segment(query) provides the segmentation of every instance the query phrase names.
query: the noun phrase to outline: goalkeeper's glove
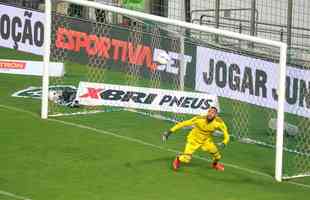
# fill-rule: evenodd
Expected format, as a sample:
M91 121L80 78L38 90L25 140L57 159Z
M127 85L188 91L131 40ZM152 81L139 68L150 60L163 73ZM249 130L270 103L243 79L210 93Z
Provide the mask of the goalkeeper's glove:
M169 130L170 131L165 131L162 135L162 141L165 142L169 139L168 138L172 132Z
M217 142L217 146L221 149L224 149L226 145L227 144L225 144L222 142L218 143Z

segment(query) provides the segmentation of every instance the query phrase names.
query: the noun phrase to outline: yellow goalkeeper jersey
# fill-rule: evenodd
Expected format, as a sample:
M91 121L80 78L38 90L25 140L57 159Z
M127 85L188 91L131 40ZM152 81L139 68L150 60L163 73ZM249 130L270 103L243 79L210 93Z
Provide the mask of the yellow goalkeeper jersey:
M227 127L224 122L220 117L215 117L215 119L210 122L206 121L206 116L197 116L193 118L192 119L177 123L177 124L170 129L171 132L174 132L183 127L189 126L193 126L193 127L188 136L187 135L188 139L192 139L196 141L196 142L203 143L206 141L211 142L213 142L213 138L212 135L215 130L218 130L223 132L223 138L224 136L223 143L226 145L229 141L229 134L227 128Z

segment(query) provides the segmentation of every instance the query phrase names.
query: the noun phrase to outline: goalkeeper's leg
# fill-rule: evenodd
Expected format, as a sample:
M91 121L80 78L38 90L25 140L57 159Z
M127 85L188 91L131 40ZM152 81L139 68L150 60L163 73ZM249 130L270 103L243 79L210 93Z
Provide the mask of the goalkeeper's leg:
M181 163L188 163L190 162L192 158L192 154L201 146L201 144L191 140L188 140L185 146L185 148L184 152L180 155L177 156L173 162L173 169L175 170L179 169Z
M212 167L213 168L219 171L224 171L224 165L220 163L219 162L219 161L222 157L216 145L212 142L207 142L202 145L202 150L207 152L211 154L213 160Z

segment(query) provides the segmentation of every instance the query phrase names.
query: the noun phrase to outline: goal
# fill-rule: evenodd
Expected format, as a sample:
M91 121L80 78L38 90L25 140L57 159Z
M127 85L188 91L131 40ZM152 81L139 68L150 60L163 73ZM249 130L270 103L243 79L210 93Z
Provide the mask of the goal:
M47 0L45 9L46 13L44 68L41 117L65 115L86 114L101 112L112 112L125 109L131 111L165 120L177 121L189 115L197 114L211 105L211 101L220 107L220 114L228 122L233 138L245 145L249 143L267 147L275 152L275 180L280 181L287 175L307 175L310 170L303 165L309 164L309 153L305 152L294 135L299 134L302 130L286 119L295 121L302 117L308 117L303 111L294 112L294 108L286 109L287 103L285 98L287 69L286 64L287 47L284 43L185 22L125 9L120 7L82 0L70 0L58 1L54 4ZM48 65L50 61L64 62L66 72L63 78L48 78ZM48 91L51 85L67 85L72 90ZM151 105L159 95L163 100L155 106ZM177 106L170 110L165 107L161 107L165 104ZM118 103L104 104L103 99L106 103L111 100L118 100ZM136 105L143 102L143 106ZM270 154L267 158L273 158Z

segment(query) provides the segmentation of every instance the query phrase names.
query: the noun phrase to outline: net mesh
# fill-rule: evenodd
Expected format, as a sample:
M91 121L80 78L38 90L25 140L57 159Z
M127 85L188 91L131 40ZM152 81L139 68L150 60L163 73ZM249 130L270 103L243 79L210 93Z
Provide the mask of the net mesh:
M310 123L309 117L299 117L286 114L286 119L285 128L286 132L284 140L286 144L286 148L284 152L284 178L288 179L297 177L310 176L310 131L309 127ZM299 90L299 104L308 104L309 100L309 91L305 88ZM305 72L309 71L309 65L301 68Z
M158 49L175 53L180 54L180 40L177 34L167 29L161 28L161 25L140 19L132 18L115 13L93 8L89 8L73 4L67 4L65 7L65 2L58 2L54 7L52 30L51 60L65 63L66 75L62 78L50 78L50 85L71 85L77 88L80 81L84 81L100 83L108 83L135 86L139 86L155 88L180 89L180 84L178 72L166 74L165 69L159 70L153 69L156 65L153 56L153 52ZM68 114L78 114L83 113L119 110L111 107L86 106L80 107L76 106L65 106L57 101L50 101L49 110L50 116ZM174 62L174 68L179 68L180 62ZM151 114L155 112L145 112ZM142 56L142 60L138 59Z
M241 142L258 144L255 148L257 152L261 152L263 147L271 147L266 160L274 159L274 153L277 115L276 110L276 101L271 103L264 98L255 98L267 96L271 99L275 99L277 88L277 78L271 81L274 88L265 85L267 76L268 80L272 79L267 72L271 70L274 75L278 74L279 49L268 45L264 45L253 42L196 31L170 25L160 24L142 19L137 19L106 11L74 5L70 5L66 11L55 9L53 16L51 60L65 63L66 73L63 78L51 78L50 85L68 85L77 87L80 81L94 82L167 89L205 92L218 95L220 102L220 114L227 123L234 139ZM286 175L305 174L309 173L310 160L309 155L310 148L309 119L290 114L286 114L285 119L287 128L285 134L284 145L285 149L284 162L284 170ZM120 108L101 106L68 106L55 102L49 101L49 115L55 115L114 111ZM159 49L175 56L173 62L159 69L159 65L154 65L154 52ZM192 116L175 113L135 110L140 113L152 116L161 116L165 119L174 120L187 119ZM182 54L189 56L193 59L188 59L184 87L181 81L180 71ZM142 62L138 62L136 56L141 49L151 52ZM299 90L308 99L308 90ZM254 101L246 101L246 97L254 98ZM298 134L293 131L298 127ZM199 54L198 47L202 48ZM182 53L183 43L185 48ZM241 59L245 64L240 63Z
M309 1L303 0L293 1L292 8L292 29L286 26L289 19L288 11L290 7L288 0L283 0L276 2L261 0L254 1L250 0L241 1L239 0L223 0L219 1L215 0L210 1L196 0L188 1L189 5L189 10L184 11L179 3L175 1L171 1L167 17L184 20L180 13L190 12L190 21L198 24L218 27L222 29L228 30L245 34L252 34L261 37L284 42L288 42L288 62L294 66L290 66L296 69L295 65L299 65L298 69L303 69L305 74L309 72L309 65L307 61L309 58L308 43L309 37L307 37L308 27L309 20L305 20L309 12L307 12ZM310 170L309 167L309 140L310 136L309 129L309 115L304 117L287 114L285 115L284 158L284 176L287 178L302 175L309 175ZM267 109L262 109L261 113L265 113L266 120L258 117L253 119L252 117L253 111L246 106L241 102L236 102L232 101L232 108L234 115L233 122L231 126L235 132L237 138L253 138L251 124L251 120L262 121L262 128L266 122L271 128L266 131L265 140L261 139L255 141L271 147L275 146L275 129L277 116L275 112L271 112ZM270 58L274 63L278 59L273 55L278 55L272 48L268 48L264 45L249 43L245 41L228 38L219 37L215 35L199 32L191 31L193 37L206 41L214 47L220 48L224 47L241 53L250 53L252 57L257 57ZM286 91L291 97L294 96L302 102L306 103L309 92L307 89L300 89L296 82L293 90L291 85L291 92ZM162 11L167 5L162 4ZM303 109L310 109L306 105ZM289 37L289 31L293 32ZM298 110L303 108L295 108Z

